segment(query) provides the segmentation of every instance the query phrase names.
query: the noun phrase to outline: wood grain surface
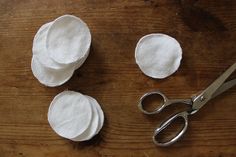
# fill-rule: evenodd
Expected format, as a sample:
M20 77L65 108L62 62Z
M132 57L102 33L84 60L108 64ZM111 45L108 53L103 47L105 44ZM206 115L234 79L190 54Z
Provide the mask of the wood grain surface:
M193 116L189 117L190 125L182 140L170 147L166 148L156 147L152 142L151 138L154 129L161 121L179 108L171 109L157 116L151 117L143 115L137 108L137 103L140 97L146 92L159 89L171 98L186 98L208 86L214 80L227 68L236 61L236 0L230 0L90 0L0 0L0 157L74 157L78 156L89 157L155 157L178 157L231 157L236 156L236 88L232 89L208 103L201 111ZM83 66L75 72L72 78L64 85L54 88L45 87L36 80L32 74L30 66L32 54L32 41L36 32L41 25L54 19L64 14L72 14L82 18L88 25L93 36L91 53ZM75 90L94 97L99 101L105 113L106 118L104 126L99 135L87 142L77 143L61 138L54 133L47 122L47 109L54 96L66 89ZM165 33L175 37L180 43L183 49L183 59L179 70L172 76L162 80L155 80L143 75L135 63L134 52L137 41L143 36L153 32Z

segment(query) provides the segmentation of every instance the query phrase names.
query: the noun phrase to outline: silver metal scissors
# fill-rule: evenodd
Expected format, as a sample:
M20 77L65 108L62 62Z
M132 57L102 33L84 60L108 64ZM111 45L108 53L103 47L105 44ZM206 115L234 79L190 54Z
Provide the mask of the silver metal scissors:
M234 86L236 85L236 79L233 79L229 81L225 82L228 77L236 70L236 62L231 66L219 77L209 86L203 91L201 93L194 96L188 99L168 99L164 94L159 91L155 91L153 92L147 93L142 96L138 105L139 109L145 114L151 115L153 114L157 114L163 110L166 107L173 104L180 103L190 105L190 110L177 113L171 116L166 120L161 123L160 126L155 129L153 137L153 141L156 145L161 146L168 146L174 143L180 139L186 131L188 126L188 116L194 114L210 100L229 89ZM178 118L182 118L184 120L184 124L182 129L172 138L170 140L163 142L159 141L156 137L175 120ZM159 105L154 111L148 111L144 109L144 100L151 95L156 95L161 96L163 100Z

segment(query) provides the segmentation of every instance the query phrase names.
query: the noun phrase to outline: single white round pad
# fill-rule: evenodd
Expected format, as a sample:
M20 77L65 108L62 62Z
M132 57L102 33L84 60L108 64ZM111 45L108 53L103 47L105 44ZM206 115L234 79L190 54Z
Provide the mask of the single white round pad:
M74 70L74 66L73 68L69 67L63 69L53 70L49 68L45 67L39 62L37 57L34 55L33 55L31 63L31 67L33 74L38 80L41 83L47 86L52 87L59 86L61 85L70 79L73 74Z
M64 15L54 20L54 22L49 29L46 41L46 46L48 49L50 57L57 62L62 64L66 64L73 63L77 61L81 58L85 56L90 46L91 42L91 35L88 26L79 18L72 15Z
M172 74L179 68L182 57L182 49L179 44L178 41L168 35L156 33L157 34L150 34L145 36L141 38L137 44L135 51L135 56L136 62L143 73L150 77L154 78L158 78L160 79L165 78L171 75Z
M69 66L75 66L71 64L61 64L56 62L49 57L49 54L46 47L46 37L49 29L53 22L49 22L41 26L37 32L35 36L33 41L33 45L32 49L33 55L37 56L39 62L43 65L48 68L55 69L61 69L65 68Z
M77 92L69 91L65 91L55 96L49 107L48 114L48 120L50 125L55 132L59 135L65 138L72 139L83 133L89 126L91 122L92 118L92 108L90 103L86 96L83 95Z
M71 140L76 141L83 141L90 140L95 134L96 136L96 132L99 126L99 114L97 110L95 105L94 105L92 100L89 99L91 99L90 97L85 95L86 97L89 101L91 105L92 109L92 119L90 124L88 128L81 134L73 139Z

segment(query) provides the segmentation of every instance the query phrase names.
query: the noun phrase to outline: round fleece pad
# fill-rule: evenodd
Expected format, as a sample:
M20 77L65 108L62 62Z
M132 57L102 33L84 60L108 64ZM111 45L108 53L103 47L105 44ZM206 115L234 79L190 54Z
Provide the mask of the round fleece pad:
M89 126L91 122L93 114L92 111L91 105L87 97L77 92L69 91L65 91L55 96L55 97L51 103L48 112L48 120L50 125L55 132L59 135L65 138L72 139L83 133Z
M64 64L62 64L58 63L53 60L49 57L49 54L46 47L46 37L49 29L53 22L49 22L41 26L37 32L35 36L33 41L33 45L32 49L33 55L37 56L39 62L45 66L45 67L53 69L62 69L67 67L68 66L75 66L71 64L68 65Z
M50 57L57 62L62 64L66 64L73 63L80 59L80 58L84 57L90 46L91 42L91 35L88 26L79 18L72 15L64 15L54 20L54 22L49 29L46 41L46 46L49 52Z
M71 139L74 141L83 141L90 140L95 134L96 136L96 130L97 132L99 125L100 127L99 122L99 116L98 111L95 105L94 103L93 105L93 103L88 96L86 96L90 103L92 108L92 118L91 122L89 126L83 133L76 137L77 138Z
M41 83L47 86L52 87L59 86L61 85L70 79L73 74L74 70L74 68L68 67L63 69L53 70L49 68L45 67L41 64L36 56L37 55L33 55L31 63L31 67L33 74L38 80Z
M178 68L180 64L182 57L182 50L179 43L173 38L167 35L163 34L155 33L157 34L150 34L145 36L140 39L136 47L135 52L135 56L136 62L143 73L150 77L162 79L167 77L174 73Z

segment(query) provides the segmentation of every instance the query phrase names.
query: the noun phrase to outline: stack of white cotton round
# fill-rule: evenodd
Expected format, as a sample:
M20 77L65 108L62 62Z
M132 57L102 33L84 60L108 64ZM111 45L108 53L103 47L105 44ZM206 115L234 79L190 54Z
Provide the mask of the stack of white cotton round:
M74 71L80 67L84 62L88 56L91 43L91 34L89 29L87 25L79 18L72 15L64 15L51 22L47 23L40 27L34 38L32 51L33 55L31 63L31 67L33 74L38 80L41 84L52 87L61 85L70 79Z
M50 125L55 132L59 135L65 138L69 139L73 141L84 141L89 140L97 134L98 134L102 127L104 122L104 115L102 110L100 106L97 101L93 98L89 96L76 92L72 91L65 91L55 96L50 105L48 112L48 120Z
M140 39L136 47L135 52L135 56L136 62L143 73L148 76L154 78L158 78L160 79L165 78L171 75L172 74L179 68L182 57L182 49L179 44L178 41L171 37L167 35L159 33L154 33L156 34L150 34L145 36Z

